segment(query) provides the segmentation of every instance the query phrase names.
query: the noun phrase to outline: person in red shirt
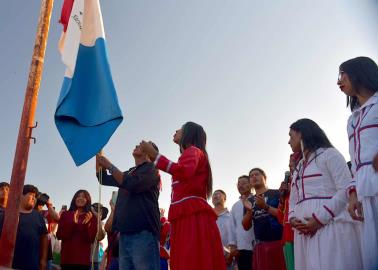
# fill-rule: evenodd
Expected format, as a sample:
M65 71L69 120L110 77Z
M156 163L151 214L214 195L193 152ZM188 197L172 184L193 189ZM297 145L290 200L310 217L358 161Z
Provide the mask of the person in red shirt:
M179 145L180 149L181 155L177 163L171 161L156 151L150 143L143 141L140 143L143 151L155 160L156 167L172 175L172 195L168 218L171 224L170 253L170 267L174 270L198 269L215 270L225 270L223 251L220 235L216 222L217 216L207 201L211 196L212 192L212 175L208 157L206 150L206 134L202 126L192 122L187 122L174 135L173 141Z
M61 247L61 270L90 270L91 245L94 241L97 233L97 219L90 210L91 202L90 194L85 190L78 190L75 194L71 202L69 210L62 212L59 222L57 234L57 239L62 240Z

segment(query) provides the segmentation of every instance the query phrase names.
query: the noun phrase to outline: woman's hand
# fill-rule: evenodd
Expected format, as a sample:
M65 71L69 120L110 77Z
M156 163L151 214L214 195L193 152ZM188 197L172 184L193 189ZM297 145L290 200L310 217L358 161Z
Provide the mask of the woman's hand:
M302 221L301 220L294 217L290 219L289 222L293 228L295 228L300 224L302 224Z
M78 218L79 214L77 209L74 213L74 223L77 224L78 222Z
M297 230L301 233L299 234L303 234L305 232L301 230L300 227L302 224L303 226L303 222L299 219L295 217L294 217L290 219L289 222L291 224L292 228L298 229Z
M89 223L93 216L92 212L90 211L86 213L85 216L84 220L83 220L82 224L86 224Z
M363 211L361 202L358 201L357 195L355 191L352 191L349 196L349 198L348 211L353 220L363 221L364 219L363 215Z
M323 226L317 222L313 217L308 217L310 218L304 218L306 221L306 223L299 224L295 227L306 235L311 237L315 235L318 229L319 229Z
M140 147L142 152L149 156L152 162L155 161L156 158L158 154L158 150L157 152L155 148L154 148L150 142L147 142L143 140L140 143Z

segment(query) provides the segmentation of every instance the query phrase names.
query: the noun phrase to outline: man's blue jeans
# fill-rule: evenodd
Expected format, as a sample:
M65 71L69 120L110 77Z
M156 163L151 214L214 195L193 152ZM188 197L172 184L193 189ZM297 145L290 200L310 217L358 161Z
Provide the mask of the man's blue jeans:
M157 237L148 231L144 231L134 234L120 234L119 243L119 264L120 270L159 270L160 266L159 243Z

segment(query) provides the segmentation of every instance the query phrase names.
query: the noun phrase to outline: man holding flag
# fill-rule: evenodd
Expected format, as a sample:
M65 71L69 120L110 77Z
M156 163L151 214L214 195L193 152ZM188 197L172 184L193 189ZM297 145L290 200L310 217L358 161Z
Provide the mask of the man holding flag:
M104 185L118 187L118 193L112 225L113 231L120 232L119 241L119 268L122 270L133 270L137 269L150 270L160 270L159 244L160 230L160 215L158 202L160 185L160 176L158 171L155 167L150 156L142 151L140 146L137 144L132 154L134 158L135 166L131 167L128 171L123 172L111 163L104 155L96 155L96 171L99 182ZM159 151L156 145L152 144L155 150Z

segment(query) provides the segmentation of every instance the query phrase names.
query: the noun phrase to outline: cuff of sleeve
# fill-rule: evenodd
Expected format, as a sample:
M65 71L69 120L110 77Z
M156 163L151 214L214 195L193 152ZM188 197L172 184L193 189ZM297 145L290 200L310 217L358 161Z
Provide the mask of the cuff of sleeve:
M327 223L324 223L318 218L319 217L314 214L316 213L313 213L312 216L317 222L319 224L322 226L323 226Z
M329 208L323 205L323 207L317 211L312 214L313 218L316 219L319 224L323 225L328 224L335 215L334 214Z
M157 168L166 172L169 173L172 163L172 162L162 155L159 154L154 163L156 167Z

